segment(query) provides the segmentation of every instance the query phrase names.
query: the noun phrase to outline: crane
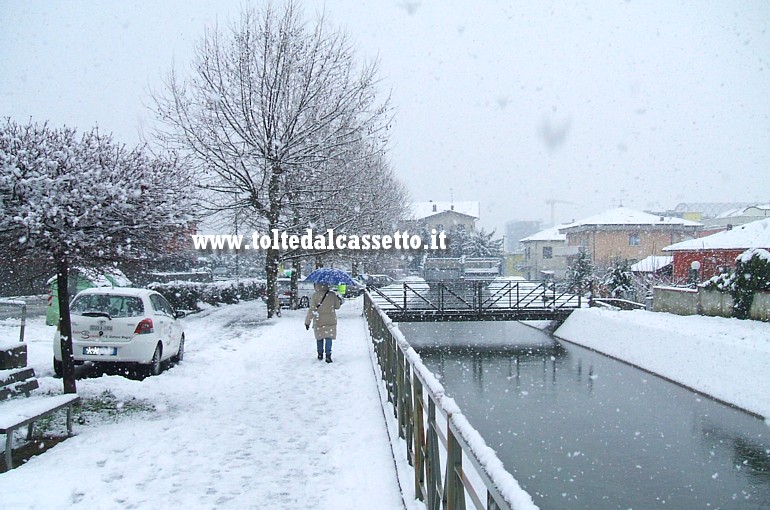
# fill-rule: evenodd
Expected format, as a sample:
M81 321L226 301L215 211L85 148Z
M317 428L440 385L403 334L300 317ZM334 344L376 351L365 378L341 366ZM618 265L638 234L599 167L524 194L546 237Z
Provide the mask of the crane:
M555 226L555 206L557 203L564 204L575 204L569 201L550 198L552 199L545 200L545 203L550 206L550 221L551 227Z

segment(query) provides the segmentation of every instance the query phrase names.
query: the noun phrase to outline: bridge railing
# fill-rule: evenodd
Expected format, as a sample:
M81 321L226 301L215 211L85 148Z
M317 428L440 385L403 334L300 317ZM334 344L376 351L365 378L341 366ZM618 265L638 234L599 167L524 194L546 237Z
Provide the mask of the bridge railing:
M405 282L369 290L373 299L384 311L407 312L422 312L439 313L456 312L479 315L492 314L508 310L544 311L557 312L571 310L581 307L581 296L557 289L554 285L539 282L517 281L500 282L476 281L457 281Z
M425 503L428 510L465 510L468 498L476 509L497 510L520 510L537 508L530 497L505 469L493 450L487 446L481 436L468 422L453 399L445 395L444 388L425 366L399 330L367 292L364 296L364 311L388 399L393 406L393 412L398 424L398 434L406 442L407 460L414 469L414 488L416 497Z

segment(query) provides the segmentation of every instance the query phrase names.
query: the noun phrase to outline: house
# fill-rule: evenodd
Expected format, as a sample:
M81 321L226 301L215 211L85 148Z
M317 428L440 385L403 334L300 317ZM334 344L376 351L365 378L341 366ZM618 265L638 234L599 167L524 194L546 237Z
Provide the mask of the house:
M730 226L742 225L759 220L770 217L770 203L765 204L757 204L736 208L725 212L719 215L715 219L703 223L709 227L721 227L723 230Z
M623 207L619 207L560 228L559 232L566 235L566 246L585 251L591 255L594 263L599 267L609 267L615 259L623 259L633 263L653 255L665 255L663 248L684 240L695 238L702 227L700 223L680 218L655 215Z
M699 222L703 224L703 228L699 233L699 237L704 237L725 230L729 227L740 225L759 220L770 216L770 203L762 204L739 202L732 203L725 202L721 203L679 203L675 209L660 213L651 213L668 216L677 217Z
M568 264L568 257L577 254L578 247L571 248L567 246L566 234L560 233L560 229L566 228L568 224L563 224L536 233L519 241L524 248L524 263L522 268L523 276L528 280L536 280L553 279L560 280L565 277Z
M694 277L699 281L704 281L734 267L736 257L750 248L762 248L770 250L770 218L735 227L709 236L676 243L664 248L664 252L673 256L673 275L675 280L686 281ZM697 274L690 273L697 270Z
M416 202L411 205L411 210L413 219L419 227L424 227L429 231L432 229L449 231L455 228L461 228L468 232L474 231L476 222L479 218L479 201L452 202L430 202Z

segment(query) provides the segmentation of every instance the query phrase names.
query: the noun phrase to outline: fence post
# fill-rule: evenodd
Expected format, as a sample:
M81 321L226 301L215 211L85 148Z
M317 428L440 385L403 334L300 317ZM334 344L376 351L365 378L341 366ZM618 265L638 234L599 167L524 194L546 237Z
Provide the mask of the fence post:
M445 507L448 510L465 510L465 491L458 471L462 471L462 449L450 427L451 415L447 416L447 449L446 472Z
M414 377L412 382L413 386L414 419L415 425L413 439L414 462L415 484L415 494L420 501L424 501L423 485L425 481L424 449L425 441L423 394L422 385L418 377Z
M428 510L439 510L442 499L442 492L440 468L439 442L436 430L436 413L434 399L429 399L428 406L427 445L427 461L426 465L427 491L427 506Z

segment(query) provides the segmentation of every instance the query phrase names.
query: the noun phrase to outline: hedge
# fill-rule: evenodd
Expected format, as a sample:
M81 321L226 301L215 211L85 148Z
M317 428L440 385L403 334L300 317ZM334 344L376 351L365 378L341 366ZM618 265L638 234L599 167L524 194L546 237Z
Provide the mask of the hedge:
M216 306L222 304L232 304L244 301L259 299L266 295L266 282L262 279L243 279L238 282L230 281L209 282L205 283L201 282L176 281L165 283L153 282L146 287L158 292L164 296L176 310L197 311L201 309L200 302Z

